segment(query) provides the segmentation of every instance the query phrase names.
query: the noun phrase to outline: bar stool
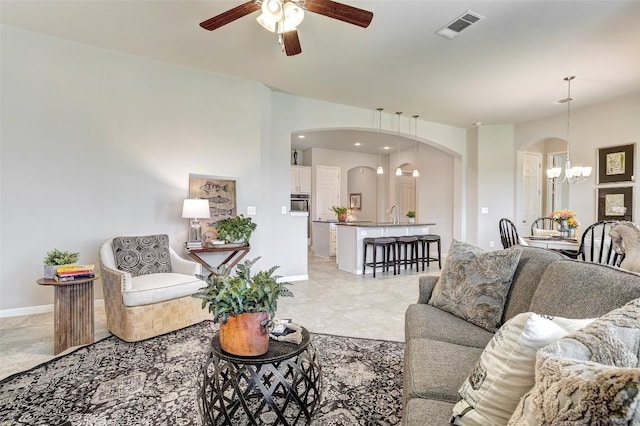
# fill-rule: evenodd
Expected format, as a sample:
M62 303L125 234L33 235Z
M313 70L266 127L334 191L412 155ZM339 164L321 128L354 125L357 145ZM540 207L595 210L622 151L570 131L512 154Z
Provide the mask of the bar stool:
M420 269L419 268L418 259L419 261L418 252L418 236L400 236L396 237L396 241L398 248L398 270L403 263L406 271L408 263L413 268L414 262L416 266L416 270ZM410 251L410 260L409 257L409 249ZM403 248L404 250L404 256L403 253Z
M377 267L382 267L384 271L388 271L390 266L393 266L393 272L396 276L396 264L397 260L396 251L396 239L392 237L384 238L386 237L380 237L376 238L363 238L363 276L367 265L373 268L373 276L375 279ZM367 262L367 248L370 244L373 249L373 262ZM381 248L382 254L382 261L377 261L377 254L378 248ZM392 254L393 259L390 258Z
M425 260L429 268L431 260L436 261L437 259L439 269L441 269L441 239L439 235L431 234L427 234L418 236L418 239L421 244L421 250L422 250L420 258L422 262L422 272L424 269ZM437 243L437 257L432 257L430 254L430 243Z

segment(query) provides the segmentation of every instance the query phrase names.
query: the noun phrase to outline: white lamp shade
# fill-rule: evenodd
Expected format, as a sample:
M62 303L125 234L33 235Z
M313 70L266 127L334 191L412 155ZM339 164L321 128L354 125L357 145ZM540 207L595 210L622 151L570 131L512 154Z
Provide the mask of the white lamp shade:
M419 177L419 173L418 169L414 169L412 173L412 176L415 177Z
M262 3L262 14L267 16L274 22L279 21L283 16L283 8L281 2L278 0L264 0Z
M183 205L182 217L192 219L199 219L210 218L210 214L209 201L205 199L185 199Z
M377 170L377 174L380 175L384 174L384 170L382 166L378 166Z
M271 32L275 33L276 29L276 21L271 18L270 15L267 15L263 13L256 18L256 19L259 24L264 28Z
M397 167L395 171L395 175L398 176L402 176L403 172L401 168L399 167Z
M295 30L299 24L303 21L304 17L304 13L302 9L294 4L293 2L289 1L284 4L283 9L284 18L283 22L279 31L281 33Z

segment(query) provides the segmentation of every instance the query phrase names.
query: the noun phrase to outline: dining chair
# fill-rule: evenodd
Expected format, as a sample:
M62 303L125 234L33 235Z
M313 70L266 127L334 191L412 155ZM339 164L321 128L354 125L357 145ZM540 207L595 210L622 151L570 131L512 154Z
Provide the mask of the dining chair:
M519 244L520 240L515 224L510 220L506 218L501 218L499 222L499 228L502 245L506 249L514 245Z
M555 230L555 224L552 218L548 217L540 217L534 221L531 226L531 235L536 235L535 230Z
M618 223L617 221L598 221L588 226L582 235L578 252L578 257L583 260L589 262L604 264L612 266L619 266L623 259L623 255L616 253L611 242L611 238L608 233L612 226Z

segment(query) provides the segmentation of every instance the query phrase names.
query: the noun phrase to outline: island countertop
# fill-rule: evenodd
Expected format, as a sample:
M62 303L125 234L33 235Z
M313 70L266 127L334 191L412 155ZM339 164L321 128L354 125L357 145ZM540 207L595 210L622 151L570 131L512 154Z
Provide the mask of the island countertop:
M355 221L351 222L347 221L348 222L334 222L338 225L348 226L365 227L377 227L375 228L384 227L405 227L410 226L414 227L425 226L433 226L437 224L433 223L416 223L402 222L398 223L388 222L361 222Z
M362 274L364 257L363 242L365 238L388 237L394 237L416 235L425 235L430 233L430 227L435 226L437 223L412 223L404 222L395 224L392 222L362 222L355 221L351 222L336 222L337 238L337 248L336 259L339 269L355 274ZM371 251L368 256L372 256Z

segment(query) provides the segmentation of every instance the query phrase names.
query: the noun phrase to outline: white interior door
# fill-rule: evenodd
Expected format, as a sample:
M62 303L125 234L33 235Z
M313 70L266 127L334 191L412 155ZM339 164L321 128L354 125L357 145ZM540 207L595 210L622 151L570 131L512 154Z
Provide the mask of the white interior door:
M416 211L416 200L415 179L411 176L401 175L403 176L396 177L397 188L396 190L398 206L398 212L400 221L406 221L406 213L409 211Z
M542 216L542 154L539 153L525 152L523 158L523 186L524 213L522 225L518 231L521 236L529 236L531 232L531 225L533 221Z
M331 210L331 206L340 206L340 167L316 166L316 190L315 211L314 218L318 218L318 220L336 220L336 214Z

